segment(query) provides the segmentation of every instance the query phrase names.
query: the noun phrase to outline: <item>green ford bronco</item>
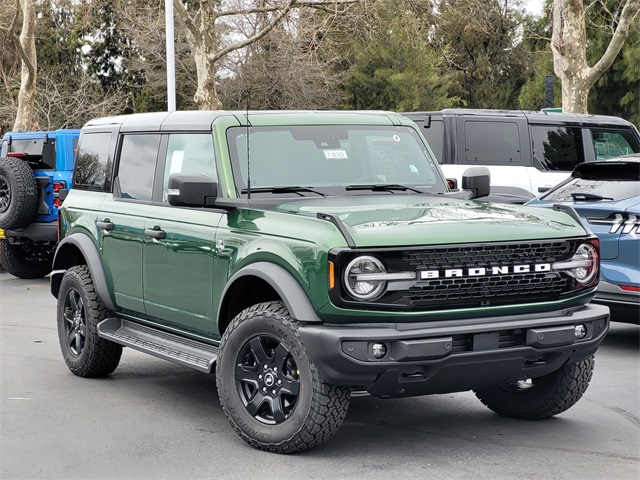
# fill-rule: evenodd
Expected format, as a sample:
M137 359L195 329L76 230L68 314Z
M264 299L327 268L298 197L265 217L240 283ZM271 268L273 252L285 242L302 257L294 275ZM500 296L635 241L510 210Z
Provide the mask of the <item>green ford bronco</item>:
M541 419L564 412L579 400L591 380L595 352L609 328L608 308L589 304L598 282L599 241L570 212L485 202L490 180L485 169L473 167L464 177L461 191L451 191L418 127L410 120L389 112L233 112L187 111L102 118L90 122L82 128L72 187L60 211L60 241L54 260L51 289L57 300L59 338L64 361L74 374L84 377L107 376L117 368L124 346L215 375L220 403L233 428L246 442L259 449L283 453L310 449L331 437L343 423L353 391L388 398L473 390L479 399L497 414L523 419Z

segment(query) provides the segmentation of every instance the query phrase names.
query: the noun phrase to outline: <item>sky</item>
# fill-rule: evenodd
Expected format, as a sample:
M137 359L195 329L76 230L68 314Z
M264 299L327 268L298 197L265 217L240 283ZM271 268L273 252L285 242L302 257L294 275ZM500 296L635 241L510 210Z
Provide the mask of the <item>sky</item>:
M542 14L544 0L524 0L523 4L528 12L533 14L540 15Z

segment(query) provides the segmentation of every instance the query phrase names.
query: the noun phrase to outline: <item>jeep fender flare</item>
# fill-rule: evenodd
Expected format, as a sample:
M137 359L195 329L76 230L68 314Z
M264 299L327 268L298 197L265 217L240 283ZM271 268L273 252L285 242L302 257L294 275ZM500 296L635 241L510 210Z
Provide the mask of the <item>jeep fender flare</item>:
M255 276L265 281L277 292L288 310L291 317L296 320L303 322L323 323L308 299L307 295L295 278L281 266L272 263L261 261L245 266L235 273L229 280L222 293L222 299L226 298L230 287L240 278L247 276ZM220 301L217 314L219 318L224 301Z
M53 271L51 275L51 293L57 298L58 293L61 281L66 269L73 265L66 264L64 252L72 246L78 249L84 258L91 274L96 291L105 306L110 310L115 310L115 305L109 291L108 285L104 269L98 249L94 242L84 234L78 233L74 233L61 241L57 247L53 262Z

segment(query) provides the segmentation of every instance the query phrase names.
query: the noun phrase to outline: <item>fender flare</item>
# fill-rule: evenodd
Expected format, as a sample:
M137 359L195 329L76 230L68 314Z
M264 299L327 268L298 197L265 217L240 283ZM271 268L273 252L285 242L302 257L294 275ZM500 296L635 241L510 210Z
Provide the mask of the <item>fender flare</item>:
M53 261L53 271L51 275L51 292L57 298L58 293L63 274L66 269L64 262L63 255L59 255L66 245L72 245L78 249L82 254L90 271L96 292L104 305L110 310L115 310L115 305L110 294L103 265L98 249L93 241L86 235L79 233L75 233L61 240L56 250Z
M298 282L292 275L279 265L267 262L257 262L242 268L231 277L227 283L222 294L222 299L226 298L229 289L239 278L247 276L255 276L267 282L278 294L284 303L293 319L303 322L323 323L308 299L306 294ZM221 309L224 302L220 302L218 309L217 318L220 317Z

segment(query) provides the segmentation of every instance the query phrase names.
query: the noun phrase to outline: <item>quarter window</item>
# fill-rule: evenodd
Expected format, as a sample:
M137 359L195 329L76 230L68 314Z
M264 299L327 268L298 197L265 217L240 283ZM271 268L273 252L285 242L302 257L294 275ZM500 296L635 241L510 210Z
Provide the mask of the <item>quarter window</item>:
M84 134L79 146L74 175L74 185L94 190L108 190L110 187L110 180L112 164L112 160L109 155L109 150L111 138L111 133L106 132L102 133L88 133Z
M626 155L640 152L640 146L638 140L630 129L626 131L619 130L591 129L592 137L595 154L597 160L602 160L618 156Z
M582 138L580 129L576 128L571 128L551 126L532 126L531 130L534 164L538 170L572 171L576 165L584 161L584 155L582 145Z
M153 182L161 135L155 134L149 135L127 135L123 137L118 170L118 179L120 190L120 197L124 199L133 199L145 201L150 201L152 196Z
M168 198L167 193L169 178L171 174L180 173L196 173L204 175L213 180L217 180L213 144L213 139L211 133L198 133L194 134L171 134L168 143L163 186L163 202L168 203Z

